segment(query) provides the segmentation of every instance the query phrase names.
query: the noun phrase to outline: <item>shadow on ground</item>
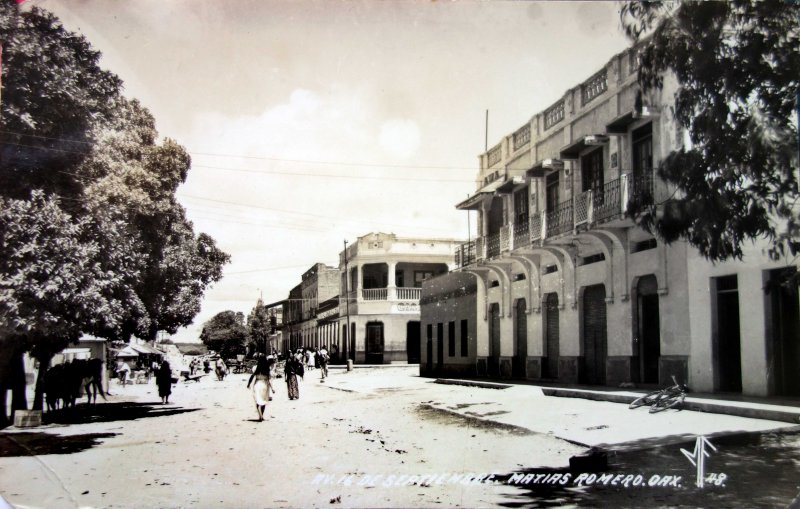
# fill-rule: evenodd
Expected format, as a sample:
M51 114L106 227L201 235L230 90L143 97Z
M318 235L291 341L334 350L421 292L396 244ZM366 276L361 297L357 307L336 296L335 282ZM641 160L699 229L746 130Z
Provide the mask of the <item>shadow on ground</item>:
M16 432L14 433L0 433L0 457L36 456L54 454L70 454L80 452L99 444L101 439L113 437L118 433L94 433L75 435L62 435L40 432Z
M162 417L196 411L199 409L189 409L162 405L158 403L124 402L117 403L99 403L94 405L82 404L74 407L48 412L43 415L44 422L51 424L80 424L98 422L124 421L145 418Z
M608 458L586 468L548 469L530 469L497 477L501 481L518 488L521 493L500 505L507 507L663 507L723 507L784 508L790 506L800 493L800 430L794 429L786 432L740 433L709 437L714 448L706 447L708 455L705 459L705 482L702 488L696 486L697 469L680 450L694 452L695 438L652 446L650 441L632 442L615 450L599 451ZM663 486L651 482L662 480L667 476L680 477L677 483ZM621 483L628 475L633 476L626 487ZM546 474L562 474L555 482ZM534 474L526 482L520 475ZM569 474L568 482L560 484L565 474ZM636 475L641 480L635 487ZM583 482L575 482L582 475Z

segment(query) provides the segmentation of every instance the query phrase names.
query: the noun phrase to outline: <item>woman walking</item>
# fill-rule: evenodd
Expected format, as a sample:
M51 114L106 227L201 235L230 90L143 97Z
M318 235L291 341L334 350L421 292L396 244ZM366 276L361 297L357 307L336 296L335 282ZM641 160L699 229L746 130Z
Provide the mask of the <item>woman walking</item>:
M292 355L289 355L285 363L284 371L286 379L288 394L290 400L299 399L299 388L297 378L298 376L303 377L304 375L304 370L302 362L296 357Z
M258 422L263 421L266 405L270 398L270 390L273 394L275 390L271 387L270 378L270 370L273 360L259 356L256 366L247 383L248 389L255 378L255 383L253 386L253 395L258 414Z
M156 384L158 388L159 395L162 400L162 404L167 404L171 393L172 377L171 366L165 359L161 364L155 376Z

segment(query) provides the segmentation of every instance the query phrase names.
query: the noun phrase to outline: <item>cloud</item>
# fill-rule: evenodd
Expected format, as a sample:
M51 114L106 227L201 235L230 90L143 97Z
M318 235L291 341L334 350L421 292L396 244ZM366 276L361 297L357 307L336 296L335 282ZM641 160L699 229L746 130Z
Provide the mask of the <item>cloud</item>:
M421 138L420 129L414 121L407 119L392 119L383 123L380 130L380 146L387 152L393 156L403 159L407 159L415 155L420 145Z

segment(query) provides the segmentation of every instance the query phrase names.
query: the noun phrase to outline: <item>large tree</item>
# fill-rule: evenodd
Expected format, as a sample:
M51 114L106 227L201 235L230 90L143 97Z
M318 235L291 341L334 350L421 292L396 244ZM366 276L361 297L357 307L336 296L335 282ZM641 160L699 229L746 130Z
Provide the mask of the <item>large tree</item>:
M222 277L221 268L229 259L206 234L196 234L175 194L190 168L189 154L172 139L158 143L154 119L141 104L121 97L121 80L98 66L100 56L83 37L65 30L53 15L35 7L24 13L10 1L0 2L0 43L2 47L2 82L0 142L0 298L0 393L17 381L22 352L30 351L46 370L51 355L85 332L108 338L128 339L132 334L152 340L159 329L171 332L193 320L206 287ZM14 403L16 408L24 408L24 403ZM38 391L36 405L42 402Z
M267 354L268 341L272 328L270 317L267 309L264 305L263 301L259 298L256 304L249 314L247 319L248 339L248 351L252 353L256 352Z
M723 2L629 2L622 8L622 23L629 37L642 44L638 79L644 93L662 88L666 76L674 76L678 84L674 99L674 118L688 136L688 143L664 157L658 175L678 190L666 204L656 204L633 211L643 225L669 242L683 238L712 261L743 257L743 245L757 239L769 239L772 258L795 258L800 251L797 105L800 82L800 3L777 0L734 0Z
M125 304L118 296L125 278L120 272L110 270L103 262L103 255L99 245L88 235L90 231L85 220L76 221L60 208L57 200L45 197L43 191L35 191L29 200L0 199L0 348L6 361L0 369L13 371L23 352L28 351L40 361L40 374L46 370L53 355L80 337L81 333L116 329ZM42 403L41 377L38 377L34 407L41 409ZM0 372L0 384L4 386L0 400L4 400L7 375ZM25 408L26 403L15 394L14 409ZM4 404L1 418L6 418Z
M123 332L125 337L132 334L153 340L160 329L173 333L180 327L188 325L199 311L203 294L208 285L221 279L223 266L230 257L220 250L210 236L203 234L195 235L192 225L175 196L178 186L185 181L192 161L183 147L169 139L160 144L156 143L157 134L153 117L136 101L121 101L112 123L98 126L97 143L78 169L85 180L85 204L90 213L105 220L119 220L127 223L127 241L134 250L126 249L127 257L124 261L138 267L143 276L130 283L145 313L144 318L138 307L124 321ZM115 248L116 239L106 238L110 250ZM106 237L101 222L97 232L98 237Z
M93 139L92 125L110 118L116 109L123 83L117 76L99 67L100 53L93 49L84 37L65 30L58 19L47 11L34 7L24 13L14 2L3 0L0 4L0 43L2 47L2 95L0 105L2 124L0 128L0 194L16 198L27 197L32 189L40 189L72 199L81 192L73 169L90 150ZM62 207L70 207L74 202L62 202Z
M211 350L213 350L219 354L224 358L230 358L236 355L245 353L245 343L247 336L247 330L245 326L245 318L243 313L229 310L218 313L215 315L204 324L200 337L201 341Z

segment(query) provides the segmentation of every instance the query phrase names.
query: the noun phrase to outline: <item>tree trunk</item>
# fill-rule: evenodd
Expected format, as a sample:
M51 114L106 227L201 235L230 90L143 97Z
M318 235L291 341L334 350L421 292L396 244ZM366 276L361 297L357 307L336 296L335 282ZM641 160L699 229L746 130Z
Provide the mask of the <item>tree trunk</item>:
M27 410L28 408L26 389L27 389L26 378L24 366L24 353L20 350L15 350L12 357L11 362L12 413L17 410Z
M39 367L36 380L35 393L33 408L35 410L43 410L44 397L44 378L50 366L52 355L44 355L39 359Z
M0 429L7 427L11 424L9 417L6 412L7 402L7 389L5 384L0 380Z

